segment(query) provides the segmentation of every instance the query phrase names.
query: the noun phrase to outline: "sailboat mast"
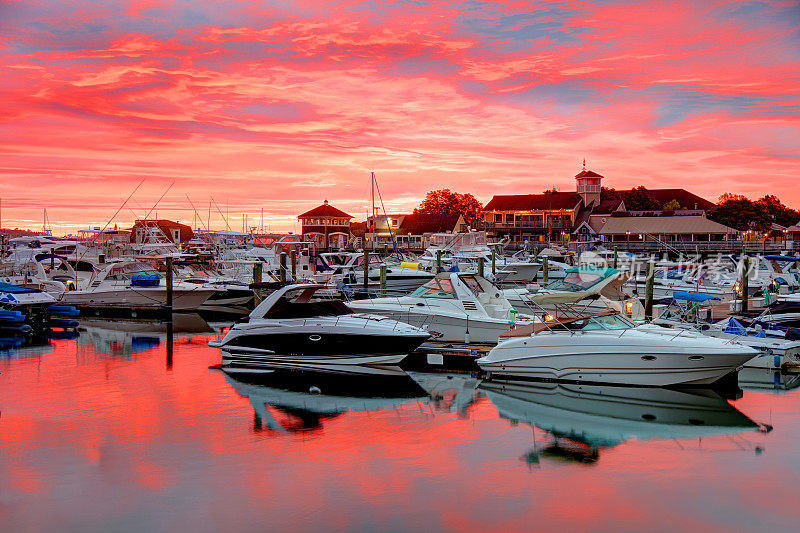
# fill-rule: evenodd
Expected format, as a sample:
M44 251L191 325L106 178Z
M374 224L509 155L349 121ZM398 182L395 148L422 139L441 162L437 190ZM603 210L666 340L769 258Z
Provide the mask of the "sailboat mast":
M372 247L374 251L376 244L376 237L375 233L376 229L376 225L375 194L375 181L374 172L371 172L371 187L372 217Z

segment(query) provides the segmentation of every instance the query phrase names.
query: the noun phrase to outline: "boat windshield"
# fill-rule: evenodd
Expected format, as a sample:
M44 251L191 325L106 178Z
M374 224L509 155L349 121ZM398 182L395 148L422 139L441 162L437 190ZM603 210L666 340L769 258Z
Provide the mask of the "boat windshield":
M634 328L635 324L626 318L618 314L611 314L607 315L591 316L572 320L564 320L548 327L554 330L565 329L575 331L620 330Z
M325 316L336 316L353 314L352 310L340 300L329 300L307 301L297 298L295 293L294 298L285 296L281 297L269 310L265 315L265 318L272 319L305 318L309 318Z
M455 291L449 279L440 279L434 278L423 285L410 294L411 297L426 298L445 298L456 299Z
M461 279L475 295L479 294L484 292L484 291L477 279L472 275L465 275L460 277Z
M562 280L555 281L547 286L547 289L561 291L566 291L573 292L584 291L592 287L604 279L602 275L596 273L586 272L568 272Z

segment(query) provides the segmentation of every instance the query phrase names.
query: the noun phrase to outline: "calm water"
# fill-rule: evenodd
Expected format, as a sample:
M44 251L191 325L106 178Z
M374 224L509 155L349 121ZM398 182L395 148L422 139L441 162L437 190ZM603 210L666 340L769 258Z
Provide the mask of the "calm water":
M208 368L220 362L220 352L205 345L214 333L177 334L170 365L164 333L140 324L95 322L76 340L53 340L49 346L0 353L0 528L4 531L246 531L623 530L797 530L797 496L800 485L800 390L773 390L774 375L760 371L744 376L742 397L728 402L714 393L479 382L467 376L435 374L327 375L278 372L252 384ZM780 388L799 385L791 377L777 377Z

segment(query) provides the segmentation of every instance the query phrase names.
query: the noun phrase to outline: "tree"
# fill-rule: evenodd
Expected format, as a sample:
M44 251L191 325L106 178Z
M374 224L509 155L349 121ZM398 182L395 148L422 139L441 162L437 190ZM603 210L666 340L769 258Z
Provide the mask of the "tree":
M662 209L661 204L652 197L644 186L639 186L628 191L624 190L618 191L612 188L601 188L601 198L604 200L623 200L625 204L626 209L630 211L653 211Z
M773 222L786 227L794 225L800 221L800 213L786 206L775 195L767 195L754 202L754 203L764 209L768 214Z
M474 225L483 218L482 205L473 195L468 193L462 194L453 192L448 189L428 191L425 198L421 203L418 208L414 209L414 214L442 215L445 214L462 214L467 224Z
M604 200L608 199L609 200L624 200L622 193L612 188L601 187L601 198Z
M673 198L673 199L663 206L664 211L665 210L680 210L684 209L678 201L678 200Z
M766 231L770 226L772 221L770 216L766 209L761 205L753 202L745 197L740 197L727 200L713 207L707 211L707 217L712 220L741 231L753 230L760 231Z
M737 200L748 199L743 195L726 192L721 195L718 199L718 205L726 202L730 200Z
M626 208L630 211L643 211L660 210L661 206L658 201L651 197L644 186L640 186L628 191L623 192L623 198Z

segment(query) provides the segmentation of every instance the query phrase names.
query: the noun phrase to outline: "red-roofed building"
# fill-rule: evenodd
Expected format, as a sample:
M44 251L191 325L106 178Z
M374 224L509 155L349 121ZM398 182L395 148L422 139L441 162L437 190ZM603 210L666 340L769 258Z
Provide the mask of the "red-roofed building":
M602 182L603 176L584 167L575 177L576 192L560 192L550 191L540 194L506 195L495 196L483 207L485 227L493 236L509 238L512 242L552 240L576 240L591 241L598 237L595 220L606 220L610 216L619 216L627 209L623 199L601 199ZM663 208L646 213L652 216L673 215L703 215L704 211L712 207L713 203L683 189L647 189L645 193ZM678 210L663 211L665 206L671 207L677 204ZM617 191L624 195L626 191Z
M373 227L373 217L368 217L365 226L364 234L360 235L368 247L380 248L385 245L392 246L394 242L399 249L423 251L428 245L430 235L437 233L454 233L467 231L467 226L463 214L431 214L398 214L376 215ZM371 227L376 228L374 233L368 232Z
M161 219L149 219L147 220L136 220L130 232L130 242L140 244L163 244L170 243L179 244L184 243L190 240L194 237L194 233L190 226L169 220Z
M344 248L351 239L350 222L352 216L332 206L325 200L323 204L298 216L302 228L301 232L304 241L314 242L318 248L323 250Z

